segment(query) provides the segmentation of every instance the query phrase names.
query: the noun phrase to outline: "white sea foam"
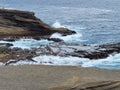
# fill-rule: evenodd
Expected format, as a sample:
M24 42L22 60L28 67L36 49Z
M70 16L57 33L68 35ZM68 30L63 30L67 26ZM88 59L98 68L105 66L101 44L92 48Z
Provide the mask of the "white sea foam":
M90 60L86 59L81 59L78 57L71 57L73 56L67 57L53 56L49 56L43 55L45 56L40 56L33 58L34 60L41 64L50 65L70 65L74 66L84 64L82 63L87 62Z
M84 67L96 67L100 68L113 69L120 69L120 54L115 54L117 55L112 56L114 55L110 55L108 58L97 60L90 60L90 61L83 64L81 65Z
M61 25L61 23L60 22L56 20L56 21L52 26L56 28L61 28L61 27L65 28L65 26Z
M34 64L39 65L37 64L52 65L60 65L71 66L75 66L90 67L104 68L107 69L120 69L120 54L117 54L113 56L111 55L107 58L106 59L92 60L85 58L74 57L70 56L68 57L52 56L53 55L49 56L46 56L46 55L34 57L33 60L37 61L36 62L26 61L28 60L22 61L20 61L14 64L10 64L13 65L19 65L30 64Z
M55 33L53 34L52 34L50 38L59 38L63 36L59 33Z
M16 47L25 49L25 48L29 49L33 47L39 47L41 45L46 45L52 42L52 41L45 40L41 40L27 39L21 39L14 42L2 41L0 41L0 43L10 43L14 45L11 47Z
M57 38L61 39L66 42L71 43L77 43L83 41L81 40L82 34L79 33L71 35L63 36L62 35L58 33L54 33L51 37L52 38Z
M83 59L85 58L81 59L78 57L74 57L70 56L68 57L54 56L50 55L52 56L42 55L44 56L38 56L33 58L34 61L37 61L35 62L30 61L26 60L21 60L16 63L10 64L11 65L23 65L30 64L28 65L34 64L39 65L37 64L51 65L71 65L72 66L81 65L85 62L88 62L90 60L88 59Z
M66 42L72 43L76 43L80 42L80 38L82 37L82 34L79 33L71 35L63 36L62 35L58 33L53 33L55 34L51 35L51 38L57 38L61 39ZM56 21L52 26L56 28L60 28L61 27L65 28L65 26L60 24L60 22ZM71 29L68 25L67 27Z
M110 55L108 58L96 60L90 60L86 58L73 57L71 56L72 57L67 57L53 56L39 56L34 58L35 61L37 61L42 64L51 65L70 65L75 66L90 67L96 67L100 68L113 69L120 69L120 54L115 54L117 55L112 56L114 55Z

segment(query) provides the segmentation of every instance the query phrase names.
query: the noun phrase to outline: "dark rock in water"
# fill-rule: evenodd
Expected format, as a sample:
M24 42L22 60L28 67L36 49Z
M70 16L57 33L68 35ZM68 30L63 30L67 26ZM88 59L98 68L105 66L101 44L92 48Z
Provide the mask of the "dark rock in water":
M1 46L0 49L0 62L2 62L6 64L4 65L8 65L12 63L17 63L19 61L26 60L31 61L34 62L32 61L36 62L35 61L31 59L36 56L36 52L31 50L18 48L10 48L6 46Z
M0 43L0 47L8 47L13 46L13 44L7 43Z
M9 43L8 46L5 44L0 44L0 56L3 56L1 57L0 58L0 62L6 62L6 65L8 65L12 63L16 63L21 60L26 60L30 61L35 62L32 58L40 55L48 55L61 56L65 57L66 56L71 56L83 58L88 58L92 60L93 59L100 59L108 57L111 54L115 54L120 53L120 43L113 44L109 44L97 46L91 46L83 45L79 45L67 44L63 42L58 42L60 43L53 43L49 45L43 46L38 47L40 48L23 49L19 48L9 48ZM8 62L11 58L13 61ZM2 45L6 45L7 46L4 46Z
M111 53L112 54L120 53L120 43L114 44L109 44L97 46L89 46L85 45L87 46L83 45L85 46L81 45L74 45L62 43L55 43L57 44L52 44L45 46L43 46L36 50L36 51L39 55L43 54L41 55L51 55L66 56L72 56L84 58L95 59L100 59L108 57Z
M6 44L7 47L13 46L13 44L7 43Z
M48 38L49 41L59 42L64 41L58 38Z
M0 49L0 54L7 53L8 53L12 50L8 48L9 47L1 46Z
M14 42L16 40L12 38L6 38L4 39L3 40L3 41Z
M45 23L36 17L35 17L33 12L22 11L14 10L0 9L0 34L1 38L3 36L31 36L42 35L40 36L46 35L50 35L56 32L58 32L64 35L73 34L76 32L69 30L66 28L54 28Z
M41 37L37 36L33 36L35 37L31 37L36 40L41 40Z

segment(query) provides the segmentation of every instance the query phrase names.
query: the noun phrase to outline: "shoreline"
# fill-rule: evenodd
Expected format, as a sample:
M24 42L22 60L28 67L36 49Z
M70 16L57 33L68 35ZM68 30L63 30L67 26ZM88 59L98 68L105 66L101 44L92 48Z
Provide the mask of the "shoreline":
M57 32L62 34L63 36L75 34L76 32L70 30L66 28L55 28L51 26L50 26L39 19L35 16L34 17L34 13L16 10L8 10L4 9L4 10L0 9L1 18L0 25L0 29L1 35L0 39L4 41L8 41L8 43L0 43L0 62L2 62L6 65L9 65L7 66L0 66L0 89L3 90L82 90L102 90L110 90L108 89L115 90L120 90L120 70L112 70L89 67L85 68L86 67L76 66L67 66L61 65L63 66L53 65L19 65L15 66L11 64L18 64L16 63L22 60L24 64L26 61L34 63L50 63L55 64L51 61L45 61L44 62L44 58L40 58L34 59L34 57L45 55L62 56L67 57L69 58L65 59L70 61L70 57L69 56L75 57L82 58L86 58L90 60L96 60L106 58L110 55L120 53L120 43L107 44L103 45L94 46L84 45L69 44L58 38L49 38L52 34ZM57 43L52 43L48 45L42 46L38 48L24 49L16 47L17 48L10 48L15 45L9 42L15 42L16 40L21 38L21 35L22 37L27 36L31 37L36 40L46 39L50 41L51 40L56 42ZM2 38L2 36L6 36L4 35L9 36L8 38ZM79 61L79 60L75 58L73 61L74 63L74 60ZM53 62L54 61L59 59L54 58ZM15 37L16 35L20 36L20 37ZM52 60L51 57L49 58ZM46 60L46 56L45 59Z
M20 66L1 66L0 68L1 74L0 72L0 77L3 77L1 78L0 79L0 88L3 90L28 90L26 89L33 90L77 90L75 89L70 89L77 86L81 86L81 85L87 88L88 87L92 86L96 86L96 87L93 88L96 90L100 90L97 88L97 83L99 85L106 83L108 83L106 86L102 86L101 88L106 88L109 84L110 83L114 83L113 84L110 85L111 88L113 87L114 88L110 90L119 90L120 88L120 86L114 87L114 84L116 85L116 84L120 85L120 71L116 70L108 70L93 68L85 68L73 66L57 66L39 65L24 65ZM3 86L5 85L6 87ZM90 90L92 90L91 88ZM103 90L105 89L101 89ZM119 89L116 89L117 88Z
M49 25L45 23L40 19L35 16L33 12L23 11L16 10L0 9L1 18L0 19L0 35L3 36L9 36L8 38L1 38L0 36L0 41L6 41L2 43L0 43L0 62L4 62L7 63L10 59L15 60L15 62L22 60L30 60L34 61L33 58L37 56L44 55L65 56L63 57L71 56L83 58L87 58L91 60L95 60L102 59L109 57L109 55L117 54L120 53L120 43L116 43L99 45L94 46L86 45L80 45L72 44L68 42L65 42L64 39L62 39L55 37L49 37L55 33L61 33L62 36L77 34L76 33L75 31L72 31L66 28L56 28ZM20 48L16 46L14 46L16 47L11 49L11 47L15 45L16 40L21 38L20 36L31 36L34 40L38 40L45 39L49 41L53 41L55 43L50 43L48 46L45 42L45 45L43 46L39 44L41 43L35 43L31 45L31 43L33 42L29 42L23 43L24 41L21 42ZM23 51L22 46L24 44L28 47L33 48L29 46L37 45L35 46L36 47L30 50L27 49ZM15 37L17 35L19 36L17 37ZM37 46L38 44L38 48L36 48ZM10 36L12 36L14 37L10 37ZM17 40L19 41L21 40ZM18 43L20 42L16 42ZM44 37L41 37L42 36ZM50 42L47 42L48 43Z
M0 51L0 61L2 65L17 65L30 64L35 64L42 65L40 64L53 65L67 65L65 66L71 65L76 66L80 65L84 67L95 67L99 68L114 69L120 69L120 67L118 66L120 54L120 43L115 44L111 44L98 46L88 46L80 45L68 44L63 42L59 43L61 42L57 43L52 43L47 45L43 45L37 48L26 49L16 48L15 47L11 48L12 46L10 47L11 44L1 44ZM94 59L91 59L92 58Z

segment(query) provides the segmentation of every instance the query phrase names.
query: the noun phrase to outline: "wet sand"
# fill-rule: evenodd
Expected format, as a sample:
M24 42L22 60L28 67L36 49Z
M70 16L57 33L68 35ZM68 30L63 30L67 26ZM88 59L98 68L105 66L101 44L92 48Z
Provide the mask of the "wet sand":
M120 71L118 70L107 70L92 68L73 67L71 66L53 66L35 65L25 65L23 66L1 66L0 69L0 90L120 90Z

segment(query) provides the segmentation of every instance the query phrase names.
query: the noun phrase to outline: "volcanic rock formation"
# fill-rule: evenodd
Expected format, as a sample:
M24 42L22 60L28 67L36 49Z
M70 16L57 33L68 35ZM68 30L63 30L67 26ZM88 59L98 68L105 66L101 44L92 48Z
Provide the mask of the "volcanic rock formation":
M14 10L0 9L0 36L34 36L38 35L38 36L42 35L40 36L46 35L50 35L56 32L60 33L64 35L72 34L76 32L72 31L71 31L66 28L54 28L45 23L36 17L35 16L33 12L29 12L25 11Z

